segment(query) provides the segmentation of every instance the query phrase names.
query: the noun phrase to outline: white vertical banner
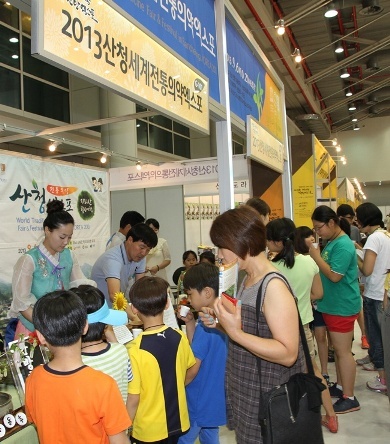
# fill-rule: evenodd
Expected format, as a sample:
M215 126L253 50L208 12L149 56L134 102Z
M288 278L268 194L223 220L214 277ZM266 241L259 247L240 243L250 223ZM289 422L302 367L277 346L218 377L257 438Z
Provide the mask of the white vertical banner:
M69 247L74 250L84 274L89 277L92 266L98 256L104 252L106 243L109 237L109 199L108 174L105 170L71 166L60 162L42 160L24 156L3 154L4 150L0 155L0 212L1 216L0 233L0 255L1 259L0 276L0 303L2 307L0 319L5 317L6 310L12 299L11 286L13 267L20 256L43 240L43 222L46 216L46 205L49 200L56 199L63 201L66 209L73 217L75 221L73 237Z

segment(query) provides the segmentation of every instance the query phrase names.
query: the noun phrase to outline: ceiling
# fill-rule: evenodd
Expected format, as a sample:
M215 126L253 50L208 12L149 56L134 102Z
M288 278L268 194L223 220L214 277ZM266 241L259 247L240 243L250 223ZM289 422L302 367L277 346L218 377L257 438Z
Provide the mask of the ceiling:
M287 114L304 133L314 133L318 139L328 139L332 133L353 129L353 125L362 125L365 119L390 115L390 0L342 0L333 2L324 0L230 0L236 10L284 83L285 87ZM332 2L336 6L337 14L334 18L325 18L324 11ZM282 37L277 34L275 27L279 19L284 19L286 32ZM303 58L300 64L295 63L291 55L295 48L299 49ZM350 75L347 79L340 79L340 71L344 67ZM342 44L343 53L335 53L336 44ZM351 112L348 105L353 102L357 109ZM348 89L353 93L349 98L345 95ZM354 116L358 119L357 123L350 121Z

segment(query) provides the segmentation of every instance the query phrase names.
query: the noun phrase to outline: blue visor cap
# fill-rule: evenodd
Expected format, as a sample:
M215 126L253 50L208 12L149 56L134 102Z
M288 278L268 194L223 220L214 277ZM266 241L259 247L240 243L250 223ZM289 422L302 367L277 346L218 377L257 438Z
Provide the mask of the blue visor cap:
M117 326L127 324L128 320L127 313L124 311L109 309L106 300L103 305L100 309L93 313L88 314L87 319L90 324L98 322L104 323L110 325Z

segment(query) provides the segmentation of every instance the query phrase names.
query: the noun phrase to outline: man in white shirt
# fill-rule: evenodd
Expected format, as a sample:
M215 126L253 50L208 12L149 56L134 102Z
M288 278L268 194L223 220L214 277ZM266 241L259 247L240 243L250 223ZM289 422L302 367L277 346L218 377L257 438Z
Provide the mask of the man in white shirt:
M135 225L139 223L144 223L145 219L141 214L136 211L126 211L122 216L120 222L120 227L118 231L111 236L106 245L106 250L111 248L124 242L126 239L127 234L131 228Z

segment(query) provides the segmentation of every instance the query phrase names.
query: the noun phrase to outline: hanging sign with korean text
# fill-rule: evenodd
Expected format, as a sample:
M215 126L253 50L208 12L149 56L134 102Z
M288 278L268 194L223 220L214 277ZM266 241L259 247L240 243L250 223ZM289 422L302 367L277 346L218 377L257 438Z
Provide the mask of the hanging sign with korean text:
M39 58L111 90L205 133L209 133L209 116L208 103L209 89L208 80L169 51L160 43L150 37L132 22L126 13L120 14L117 10L100 0L32 0L32 52Z

